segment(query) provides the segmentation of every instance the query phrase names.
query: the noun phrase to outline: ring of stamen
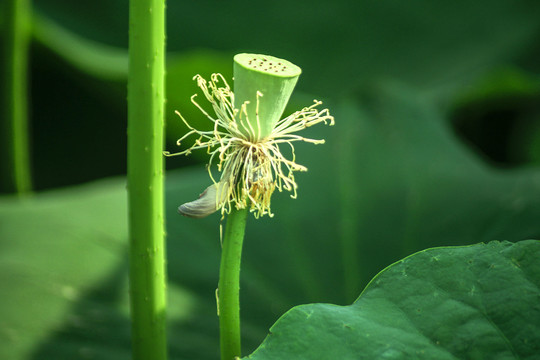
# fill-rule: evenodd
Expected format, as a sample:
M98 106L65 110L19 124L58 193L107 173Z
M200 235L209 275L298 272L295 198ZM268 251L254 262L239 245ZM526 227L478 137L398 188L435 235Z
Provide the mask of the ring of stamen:
M280 192L284 189L292 193L290 197L295 198L297 186L294 176L294 171L306 171L307 168L295 162L294 142L301 141L316 144L323 144L324 140L306 138L293 133L320 123L334 125L334 120L327 109L321 110L316 109L322 102L315 100L313 104L298 111L278 121L270 135L260 140L254 140L256 133L247 118L246 103L239 109L233 109L234 95L222 74L211 74L211 80L207 81L199 75L193 77L211 105L216 117L214 118L195 101L196 95L192 96L191 101L213 124L213 131L201 131L192 127L177 110L176 113L190 130L176 142L181 145L185 139L194 135L199 135L193 145L187 149L173 154L165 151L166 156L189 155L193 150L206 149L210 156L207 169L213 182L217 184L212 172L212 163L219 161L216 166L221 175L219 182L221 190L216 198L216 207L221 209L222 214L229 213L233 205L239 209L250 206L250 210L257 217L267 214L272 217L270 205L271 196L276 188ZM286 159L279 149L279 144L289 144L293 160ZM257 103L263 94L257 93Z

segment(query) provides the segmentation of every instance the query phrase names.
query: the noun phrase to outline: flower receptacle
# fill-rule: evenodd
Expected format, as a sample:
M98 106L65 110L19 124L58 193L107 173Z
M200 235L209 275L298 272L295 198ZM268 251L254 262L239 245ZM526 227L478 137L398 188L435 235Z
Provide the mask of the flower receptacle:
M252 140L258 141L269 136L283 113L301 73L301 69L289 61L266 55L242 53L234 56L234 108L239 110L238 116L241 126L240 130Z

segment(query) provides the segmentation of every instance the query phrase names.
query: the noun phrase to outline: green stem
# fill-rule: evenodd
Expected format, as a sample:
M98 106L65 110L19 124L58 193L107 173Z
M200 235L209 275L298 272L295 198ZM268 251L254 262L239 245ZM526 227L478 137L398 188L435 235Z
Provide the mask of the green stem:
M233 208L227 218L225 237L223 243L218 290L218 294L219 300L218 304L219 312L220 332L221 360L231 360L241 355L240 316L239 293L239 287L241 256L248 209L237 210Z
M3 157L0 163L0 171L6 178L2 179L6 191L22 194L31 192L31 179L28 142L27 95L28 51L30 32L30 21L31 5L30 0L7 0L5 4L4 21L4 54L5 58L2 79L4 86L4 102L3 106L4 116L1 141L4 146L2 150Z
M130 262L130 292L132 324L133 360L165 360L167 356L166 331L166 278L165 273L163 175L164 80L165 46L165 4L163 0L130 0L130 7L128 94L128 190L129 212Z

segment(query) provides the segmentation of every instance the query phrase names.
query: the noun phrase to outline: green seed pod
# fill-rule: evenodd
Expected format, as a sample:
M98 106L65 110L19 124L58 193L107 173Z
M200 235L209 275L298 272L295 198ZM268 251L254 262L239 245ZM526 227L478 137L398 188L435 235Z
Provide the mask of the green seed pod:
M301 73L301 69L297 66L288 61L271 56L265 55L243 53L237 54L234 58L234 108L239 110L238 116L241 127L241 131L249 137L251 141L258 141L269 136L282 115Z

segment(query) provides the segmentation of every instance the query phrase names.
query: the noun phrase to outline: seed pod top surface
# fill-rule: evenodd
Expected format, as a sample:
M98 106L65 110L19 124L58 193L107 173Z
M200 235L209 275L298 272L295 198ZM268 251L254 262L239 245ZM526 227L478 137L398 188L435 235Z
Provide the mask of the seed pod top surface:
M234 56L234 107L239 110L240 120L248 121L245 131L249 133L249 137L256 141L263 139L269 136L282 115L301 73L301 69L289 61L266 55L242 53Z

